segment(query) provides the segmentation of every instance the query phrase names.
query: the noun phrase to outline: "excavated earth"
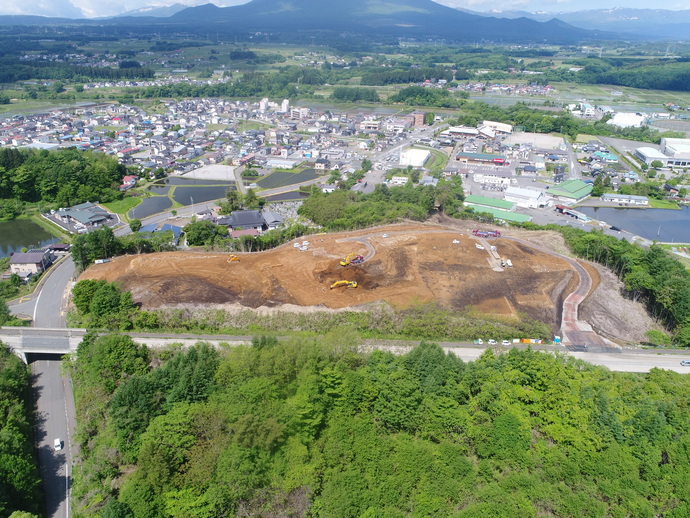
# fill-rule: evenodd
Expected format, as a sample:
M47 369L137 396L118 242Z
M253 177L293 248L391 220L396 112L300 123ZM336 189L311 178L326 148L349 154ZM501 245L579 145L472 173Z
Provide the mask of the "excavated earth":
M470 229L451 229L433 225L403 224L345 233L313 235L265 252L238 254L240 260L230 262L228 253L174 252L118 257L111 262L91 266L80 279L103 279L121 284L144 309L189 304L238 304L253 308L278 306L284 304L333 308L353 307L384 300L398 309L433 301L443 306L456 309L475 308L477 312L516 317L526 314L549 324L555 329L559 326L563 299L576 287L579 278L567 261L538 251L527 245L501 238L480 240L471 235ZM352 252L366 256L366 261L359 265L340 266L340 260ZM330 289L330 285L339 280L357 281L357 289L340 288ZM309 241L308 249L303 251L293 245L305 239ZM500 258L512 260L513 268L500 267ZM497 247L494 255L489 248Z

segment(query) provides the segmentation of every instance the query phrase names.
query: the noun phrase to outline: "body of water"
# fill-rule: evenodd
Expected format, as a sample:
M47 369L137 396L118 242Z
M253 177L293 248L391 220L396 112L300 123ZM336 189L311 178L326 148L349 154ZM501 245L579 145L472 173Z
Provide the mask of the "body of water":
M267 202L294 201L303 200L309 197L309 193L298 191L291 191L289 192L283 193L266 197Z
M586 207L578 207L577 210L593 218L618 227L624 230L650 240L656 240L662 242L675 242L690 243L690 206L685 206L680 210L651 209Z
M6 257L15 252L20 252L22 248L40 248L49 244L59 242L59 238L54 236L31 220L22 219L5 222L0 222L0 257Z
M129 217L137 219L141 219L164 211L170 208L173 203L170 198L163 196L144 198L141 203L129 211Z
M235 190L234 184L231 185L215 186L176 187L173 197L176 202L186 206L223 198L225 198L227 190Z

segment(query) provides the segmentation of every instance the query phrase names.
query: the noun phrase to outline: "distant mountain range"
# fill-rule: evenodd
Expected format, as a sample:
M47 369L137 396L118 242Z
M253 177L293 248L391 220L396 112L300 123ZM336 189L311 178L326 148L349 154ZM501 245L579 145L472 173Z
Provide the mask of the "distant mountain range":
M606 9L585 10L572 12L536 12L532 13L523 11L493 11L482 13L476 13L484 16L501 17L512 19L527 18L537 21L545 21L556 18L574 26L584 29L599 30L632 35L655 39L682 40L690 40L690 10L681 10L677 11L657 9L614 8Z
M201 30L211 32L236 33L259 32L288 33L315 31L364 34L369 36L426 38L470 42L484 41L573 43L585 40L612 39L619 37L614 33L598 29L591 30L575 27L557 19L536 21L525 16L516 16L497 18L447 7L429 0L349 0L340 2L319 0L253 0L243 5L222 8L211 4L185 8L167 16L156 7L147 11L137 10L124 16L95 20L72 20L70 23L127 26L130 30L144 27L159 31L166 26L174 30ZM0 24L64 24L64 19L32 17L11 16L0 16ZM171 6L172 11L178 6Z

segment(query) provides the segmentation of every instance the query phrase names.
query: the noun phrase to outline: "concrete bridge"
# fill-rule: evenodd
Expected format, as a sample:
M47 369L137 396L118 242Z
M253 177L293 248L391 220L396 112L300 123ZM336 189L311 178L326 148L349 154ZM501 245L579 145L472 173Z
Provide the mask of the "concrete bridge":
M63 355L75 352L87 331L86 329L21 327L0 327L0 340L11 348L14 353L27 363L27 354L46 355ZM177 335L173 336L156 333L126 333L136 342L152 348L161 348L176 344L181 344L186 347L192 346L200 341L208 342L217 347L224 346L233 346L251 343L252 336L208 335ZM101 334L111 334L109 331Z

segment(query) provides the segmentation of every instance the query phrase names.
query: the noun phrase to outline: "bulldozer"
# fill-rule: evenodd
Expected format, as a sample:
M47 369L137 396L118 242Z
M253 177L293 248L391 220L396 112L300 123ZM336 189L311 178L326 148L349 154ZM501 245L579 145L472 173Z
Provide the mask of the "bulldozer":
M345 267L349 265L350 264L359 264L363 262L365 258L361 255L357 254L353 252L354 253L351 253L342 260L340 261L340 265Z
M333 283L330 287L330 289L333 289L338 287L357 288L358 285L356 281L354 281L340 280Z
M229 263L233 261L238 261L240 260L238 256L234 254L230 254L227 260L228 264Z

